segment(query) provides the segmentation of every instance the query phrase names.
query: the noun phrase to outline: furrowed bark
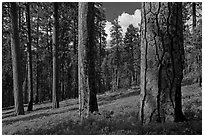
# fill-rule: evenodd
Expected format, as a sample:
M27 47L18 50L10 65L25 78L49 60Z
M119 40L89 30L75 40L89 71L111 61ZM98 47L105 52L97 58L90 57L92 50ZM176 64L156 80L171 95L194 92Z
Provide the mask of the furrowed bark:
M82 2L83 3L79 3L79 11L78 16L79 14L78 31L79 36L78 41L78 74L79 102L79 113L82 120L89 115L89 111L90 112L98 111L98 108L96 94L95 68L94 51L95 53L94 34L94 10L93 12L94 7L94 3L90 3Z
M11 7L10 11L11 17L12 28L11 45L12 59L13 77L13 82L14 94L15 112L16 115L22 115L24 114L23 97L21 81L20 75L21 77L20 71L21 73L20 58L20 44L19 40L18 23L18 8L16 3L12 2L10 3Z
M183 76L184 51L183 40L182 3L158 3L142 3L142 11L141 44L141 97L140 112L139 116L142 124L148 123L152 121L163 122L167 120L173 121L184 121L185 119L182 112L181 87L181 83Z

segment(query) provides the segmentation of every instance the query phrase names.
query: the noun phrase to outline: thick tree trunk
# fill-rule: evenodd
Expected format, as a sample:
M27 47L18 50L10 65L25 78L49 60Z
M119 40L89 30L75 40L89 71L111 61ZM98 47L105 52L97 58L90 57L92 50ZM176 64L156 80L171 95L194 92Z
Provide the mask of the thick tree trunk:
M29 3L26 4L27 15L27 19L26 17L27 21L28 35L27 53L27 57L28 73L28 87L29 101L27 111L32 111L33 109L33 82L32 67L32 60L31 45L31 33L30 18L30 10Z
M152 121L165 122L166 120L175 121L184 121L185 118L182 112L181 87L181 83L183 76L184 51L183 40L183 33L182 10L182 3L142 3L142 24L141 31L141 91L140 118L142 124L147 123Z
M59 108L59 101L58 94L59 90L58 89L59 85L57 84L59 84L58 77L58 50L57 51L58 45L58 26L59 28L58 21L58 3L55 2L54 5L54 20L53 35L53 85L52 100L52 108Z
M79 41L78 48L78 72L79 100L79 110L81 118L82 119L83 119L88 116L89 112L99 111L98 110L98 108L96 94L95 71L95 58L94 54L95 50L94 39L94 32L93 34L94 26L94 10L93 12L94 7L94 3L90 3L82 2L83 3L79 3L79 14L78 32L79 36L78 43Z
M20 71L21 73L20 58L19 59L20 51L20 44L19 40L18 23L18 11L17 4L13 2L9 4L11 4L11 8L10 13L11 15L12 31L11 43L12 43L11 47L12 55L12 59L13 75L13 79L14 95L15 111L16 115L22 115L24 114L23 97L21 81L20 76L21 76Z

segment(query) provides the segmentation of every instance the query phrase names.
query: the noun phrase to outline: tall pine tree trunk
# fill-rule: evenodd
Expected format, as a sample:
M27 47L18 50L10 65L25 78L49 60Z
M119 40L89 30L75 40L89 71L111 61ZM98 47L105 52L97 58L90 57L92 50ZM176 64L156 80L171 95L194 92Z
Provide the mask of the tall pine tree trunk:
M59 28L58 21L58 3L55 2L54 5L54 20L53 35L53 85L52 100L52 108L59 108L59 99L58 95L59 89L58 90L59 85L57 84L59 84L58 77L58 49L57 51L58 45L58 26Z
M20 77L21 77L20 71L21 73L20 55L20 44L19 40L18 23L18 8L16 3L13 2L9 4L11 4L11 8L10 12L11 16L12 30L11 43L12 43L11 47L12 55L12 59L13 75L13 79L14 95L15 111L16 115L22 115L24 114L23 97L21 81Z
M50 19L48 22L49 30L49 35L48 40L49 44L48 42L50 56L49 60L49 64L53 64L53 54L54 56L53 51L53 40L54 34L53 32L53 37L52 34L52 27ZM47 72L49 73L49 80L50 78L49 85L49 89L48 87L49 93L49 98L52 103L53 86L53 80L52 82L53 78L53 72L51 71ZM47 68L53 70L53 66L51 66L49 67ZM43 96L45 96L45 92L43 92ZM53 31L54 32L54 28Z
M83 3L79 3L79 14L78 32L79 36L78 43L79 41L78 48L78 82L79 90L79 110L81 118L82 119L83 119L88 116L89 112L99 111L98 110L98 108L96 94L95 71L95 60L94 56L95 52L94 37L94 31L93 33L94 27L94 3L90 3L82 2Z
M77 52L78 54L77 49L77 45L78 47L77 43L78 45L77 40L77 27L78 29L77 25L77 21L78 20L74 19L74 53L76 58L76 62L74 64L74 69L75 67L74 72L74 89L73 87L74 91L74 98L77 98L78 96L78 66L77 63L78 65L77 56Z
M131 45L130 48L131 46L130 52L130 56L129 63L131 66L132 71L131 69L131 74L130 87L135 79L135 75L134 62L134 48L132 44L131 43ZM131 42L132 43L132 39Z
M23 92L23 103L26 104L28 103L28 88L27 83L28 85L28 81L27 78L28 80L27 74L28 70L27 72L27 62L26 65L26 69L25 67L26 73L26 74L24 78L22 90Z
M163 122L167 120L173 121L184 121L185 118L182 112L181 84L183 76L184 51L183 40L183 33L182 10L182 3L159 3L149 2L147 3L142 3L142 7L141 48L141 84L140 117L142 124L147 123L152 121Z
M26 17L27 21L28 35L27 53L27 57L28 73L28 87L29 101L27 111L32 111L33 109L33 82L32 67L32 60L31 45L31 33L30 18L30 10L29 3L26 4L27 15L27 19Z
M39 52L38 54L39 50L39 17L37 14L37 31L36 46L37 51L36 56L36 90L35 103L36 105L39 101L39 75L38 62L39 54L38 56Z
M100 31L99 34L100 32L99 37L99 60L98 58L99 62L99 68L97 78L98 76L97 80L98 82L97 81L98 85L97 83L98 87L98 90L97 88L98 93L103 93L104 92L102 88L102 72L101 68L102 60L102 24L101 26L102 23L101 22L99 23L100 27Z
M93 3L88 3L87 25L88 29L88 46L87 44L88 51L87 49L88 69L89 85L90 91L89 108L89 112L93 113L94 112L98 112L98 107L96 93L97 95L97 87L96 68L97 52L96 48L95 37L96 33L94 32L95 28L95 24L94 21L95 17L94 8L94 3L92 2Z
M196 3L194 2L192 2L192 10L193 24L193 33L194 33L196 25Z

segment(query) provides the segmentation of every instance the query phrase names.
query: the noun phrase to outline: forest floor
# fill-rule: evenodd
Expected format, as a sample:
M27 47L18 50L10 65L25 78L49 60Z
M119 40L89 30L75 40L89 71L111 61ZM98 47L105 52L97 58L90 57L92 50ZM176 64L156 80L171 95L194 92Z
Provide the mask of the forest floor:
M121 89L116 92L107 92L104 94L98 96L98 100L99 108L101 115L93 115L81 123L79 122L78 109L78 99L71 99L60 102L60 108L54 109L51 108L51 103L46 103L34 105L34 111L28 112L24 115L18 116L14 116L14 109L2 110L2 134L16 134L20 135L25 134L33 134L37 135L42 134L79 134L83 135L92 134L110 134L114 135L139 134L202 134L202 93L201 87L198 87L198 84L194 84L184 83L182 88L183 98L183 109L184 113L188 120L187 122L176 123L170 122L163 124L153 123L143 126L140 125L137 118L139 107L139 96L140 92L139 89L131 90L133 89Z

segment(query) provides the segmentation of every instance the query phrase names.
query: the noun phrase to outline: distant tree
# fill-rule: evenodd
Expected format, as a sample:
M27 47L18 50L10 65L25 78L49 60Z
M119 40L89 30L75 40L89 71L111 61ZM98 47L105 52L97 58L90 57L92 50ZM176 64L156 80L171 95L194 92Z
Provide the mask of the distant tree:
M102 71L102 76L104 81L104 85L105 89L103 90L110 90L111 88L112 75L111 66L110 68L109 57L111 56L107 55L108 56L104 57L101 67Z
M20 56L20 44L19 40L18 25L18 8L17 3L12 2L10 3L11 7L10 14L11 14L12 32L11 40L12 42L11 48L12 54L12 58L13 76L13 85L14 95L15 111L16 115L22 115L24 114L23 97L22 91L21 78L20 80L21 75Z
M130 71L129 75L129 79L130 85L131 85L133 81L137 83L138 80L137 79L139 75L140 59L140 38L139 29L134 27L132 24L128 26L127 31L125 35L124 41L125 47L124 46L125 52L125 61L127 62L128 66L128 68L126 68Z
M103 7L103 3L101 2L96 2L94 3L95 17L95 27L96 51L96 75L97 89L97 93L102 93L104 92L104 88L103 81L104 81L102 77L102 69L101 67L104 56L105 58L105 54L106 40L107 34L105 33L105 29L104 29L106 25L105 11Z
M195 31L192 33L194 33L192 38L194 39L192 39L193 43L193 49L190 51L192 56L191 58L193 58L193 60L192 65L193 63L195 68L194 72L195 70L196 79L199 84L200 88L202 85L202 19L201 19L199 20L198 20L197 24L193 31Z
M201 86L202 82L202 74L201 74L202 72L200 71L201 67L201 50L202 46L200 47L199 41L199 37L201 33L200 32L198 29L197 24L197 18L196 20L197 16L196 14L197 10L197 3L193 2L192 3L192 19L193 17L192 25L192 29L193 33L192 31L193 35L192 33L193 37L192 35L193 44L195 52L194 52L196 56L195 65L196 63L195 67L196 65L196 69L197 75L196 73L197 80L199 84L200 88L202 85ZM203 27L201 26L199 29L200 29Z
M111 58L110 58L112 63L110 64L113 66L112 71L113 76L112 81L112 87L113 85L112 90L114 91L118 89L119 88L120 72L120 66L122 65L121 58L122 46L123 42L122 29L117 20L118 19L115 19L112 24L113 24L113 25L110 31L111 32L111 36L112 40L110 42L112 49Z
M202 22L202 13L201 15L202 8L202 4L199 2L187 2L183 3L183 12L184 30L184 39L185 57L185 65L184 76L187 77L191 77L194 81L195 82L199 82L200 87L201 85L202 78L200 69L201 67L201 53L202 46L199 46L203 43L199 40L201 36L202 37L201 33L201 29L202 25L199 23Z
M12 64L11 47L11 23L10 8L10 3L6 2L3 2L2 5L2 107L6 107L9 106L14 105L13 88L13 83L12 68Z
M29 3L26 3L26 9L27 13L26 11L27 18L26 16L27 22L28 37L27 52L27 63L28 69L27 67L28 73L27 72L28 76L28 89L29 97L29 101L27 109L27 111L32 111L33 109L33 80L32 65L32 59L31 44L32 40L31 36L31 32L30 17L30 8Z
M78 12L79 10L78 17L78 33L79 37L78 42L78 76L79 84L78 82L79 90L79 112L81 119L83 119L87 116L88 116L90 111L91 113L98 110L98 108L96 94L95 70L95 66L94 61L95 57L94 34L94 3L90 3L82 2L83 3L79 3L79 7Z
M142 14L141 37L141 88L140 111L139 118L143 124L153 121L163 122L174 119L175 122L184 121L185 119L182 110L182 103L181 84L183 77L184 54L183 37L182 7L182 3L167 3L149 2L147 3L142 3Z
M58 77L58 32L59 34L58 29L59 25L58 24L58 4L56 1L54 4L54 19L53 36L53 83L52 100L52 108L59 108L59 100L58 93L59 95L58 91L59 93L58 85L59 87L58 82L59 84Z
M36 42L36 89L35 104L37 104L40 100L39 101L40 95L40 94L39 91L40 93L39 86L39 71L38 67L39 53L38 54L39 48L39 25L40 27L39 23L40 21L39 20L39 16L37 12L37 27L36 25L37 29L37 30L36 34L37 32L36 36L37 34ZM38 5L37 7L39 7Z
M78 51L77 53L77 48L78 32L77 34L78 29L77 24L78 26L78 19L77 21L78 15L77 17L78 11L78 3L76 2L64 2L66 3L61 3L61 5L59 11L59 39L59 46L58 51L59 65L61 66L59 70L59 76L61 99L64 98L77 98L78 96L78 72L77 57Z

